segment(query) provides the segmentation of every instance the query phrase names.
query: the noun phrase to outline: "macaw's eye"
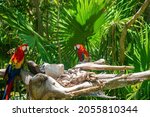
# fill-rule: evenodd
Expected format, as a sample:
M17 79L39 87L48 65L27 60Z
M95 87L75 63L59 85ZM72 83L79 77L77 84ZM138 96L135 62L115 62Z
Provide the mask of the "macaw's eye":
M26 46L22 46L22 50L25 51L26 50Z
M22 46L22 50L24 51L28 51L29 50L29 46Z
M79 49L80 47L80 45L76 45L76 48Z

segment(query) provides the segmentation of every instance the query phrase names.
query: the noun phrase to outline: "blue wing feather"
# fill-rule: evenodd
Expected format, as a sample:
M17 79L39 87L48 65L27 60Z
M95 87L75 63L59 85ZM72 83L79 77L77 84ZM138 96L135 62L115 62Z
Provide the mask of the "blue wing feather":
M82 53L82 61L84 61L84 53Z
M12 82L14 81L15 76L19 75L20 74L20 70L22 69L18 69L12 68L12 66L13 65L9 64L6 70L4 77L6 77L7 73L8 75L7 85L8 85ZM1 99L5 99L6 94L7 90L7 86L4 91L3 98Z

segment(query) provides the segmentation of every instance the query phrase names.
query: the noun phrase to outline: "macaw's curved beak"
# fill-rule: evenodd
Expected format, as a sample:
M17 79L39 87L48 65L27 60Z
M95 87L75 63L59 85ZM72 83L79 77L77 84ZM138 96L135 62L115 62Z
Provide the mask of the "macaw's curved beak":
M29 47L28 45L24 53L27 54L28 50L29 52Z

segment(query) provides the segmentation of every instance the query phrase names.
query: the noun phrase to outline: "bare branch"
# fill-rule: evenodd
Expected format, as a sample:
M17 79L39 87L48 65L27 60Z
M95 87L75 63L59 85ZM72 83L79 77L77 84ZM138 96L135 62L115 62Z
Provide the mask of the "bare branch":
M124 54L125 50L125 40L127 33L127 31L131 26L137 19L145 10L147 7L148 5L149 7L150 1L150 0L145 0L145 1L141 7L136 13L133 17L132 15L132 17L125 25L121 34L120 41L120 63L123 64L124 63L125 53Z
M103 65L95 64L91 62L92 63L84 63L76 65L75 68L80 68L86 70L123 70L134 69L134 67L132 66L115 66L107 65Z

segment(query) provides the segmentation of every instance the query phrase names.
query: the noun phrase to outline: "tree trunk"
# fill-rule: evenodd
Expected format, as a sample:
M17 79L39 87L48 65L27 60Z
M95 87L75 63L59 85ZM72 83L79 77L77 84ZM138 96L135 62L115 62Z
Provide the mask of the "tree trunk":
M35 0L31 1L33 2L35 9L35 29L38 33L38 34L42 36L43 34L43 28L42 21L42 17L41 13L42 15L40 8L40 1L42 0Z

